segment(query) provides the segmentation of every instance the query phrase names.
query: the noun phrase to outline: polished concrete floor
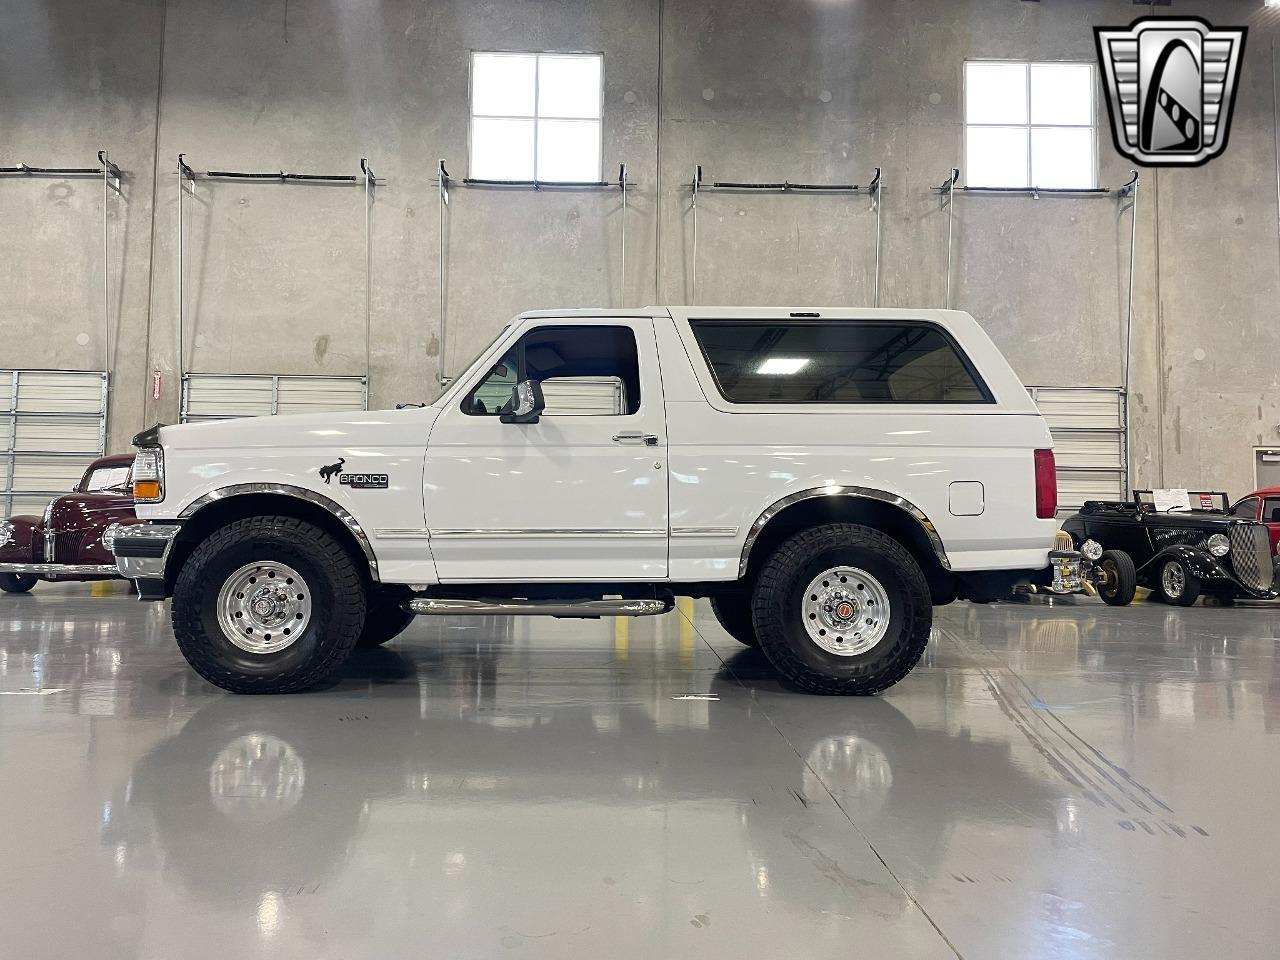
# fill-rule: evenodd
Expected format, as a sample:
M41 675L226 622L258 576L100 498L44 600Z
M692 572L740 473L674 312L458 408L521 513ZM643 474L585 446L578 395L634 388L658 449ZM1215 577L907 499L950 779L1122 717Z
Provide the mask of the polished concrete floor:
M237 698L210 687L190 673L172 643L163 606L138 604L121 587L38 586L32 595L0 597L0 954L15 957L573 958L1134 958L1275 957L1280 949L1280 660L1280 607L1110 609L1095 602L959 605L940 610L935 640L918 671L880 699L819 699L780 688L762 658L726 637L702 603L650 621L422 620L389 648L359 655L329 689L280 698Z

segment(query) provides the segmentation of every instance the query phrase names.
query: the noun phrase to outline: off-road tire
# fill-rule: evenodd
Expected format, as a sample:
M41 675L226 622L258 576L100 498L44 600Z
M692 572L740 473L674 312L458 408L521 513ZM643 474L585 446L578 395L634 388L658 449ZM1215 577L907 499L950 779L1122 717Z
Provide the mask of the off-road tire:
M417 619L416 615L405 610L402 605L406 597L393 591L385 590L375 590L368 599L364 625L356 645L360 648L372 648L381 646L394 639L402 633Z
M191 553L176 580L172 602L172 624L179 648L193 669L208 681L231 692L248 694L296 692L315 685L335 673L349 656L362 632L366 610L366 580L350 553L330 533L304 520L282 516L257 516L234 521L216 530ZM263 654L248 653L232 643L218 623L217 598L223 583L243 565L268 559L288 564L302 576L313 598L311 618L296 640L278 652Z
M17 594L29 592L38 581L38 577L28 574L4 573L0 575L0 591Z
M761 649L784 678L804 690L818 694L873 695L903 679L919 661L929 640L933 610L928 582L914 557L901 543L878 530L859 524L831 523L798 532L779 545L767 559L759 574L752 599L753 621ZM890 615L887 633L874 647L853 657L828 653L811 640L802 620L802 594L816 575L839 564L859 568L879 580L888 595Z
M749 647L759 647L759 641L754 629L752 604L749 596L735 591L710 598L711 610L722 627L734 639Z
M1172 605L1186 607L1193 606L1200 597L1202 585L1200 578L1193 574L1184 562L1173 557L1160 563L1155 574L1155 590L1161 601ZM1183 588L1180 594L1173 596L1166 591L1163 581L1165 568L1171 564L1175 564L1182 568L1183 580Z
M1136 569L1132 559L1126 552L1119 550L1108 550L1101 554L1098 561L1099 568L1106 570L1108 574L1109 584L1099 587L1099 596L1106 604L1114 606L1126 606L1132 603L1136 594L1137 584Z

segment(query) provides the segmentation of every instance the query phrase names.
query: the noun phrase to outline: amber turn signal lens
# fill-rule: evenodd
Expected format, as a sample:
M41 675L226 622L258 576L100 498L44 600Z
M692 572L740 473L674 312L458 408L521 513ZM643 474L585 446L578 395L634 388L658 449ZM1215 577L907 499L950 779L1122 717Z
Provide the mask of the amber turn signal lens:
M135 481L134 486L134 495L135 499L157 499L160 497L161 489L159 481L153 480Z

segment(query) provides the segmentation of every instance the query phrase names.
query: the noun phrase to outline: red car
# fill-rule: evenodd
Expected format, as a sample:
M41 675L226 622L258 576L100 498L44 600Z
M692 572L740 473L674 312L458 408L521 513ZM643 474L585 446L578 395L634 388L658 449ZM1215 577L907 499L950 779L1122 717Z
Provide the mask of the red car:
M1240 500L1230 510L1234 516L1245 519L1258 520L1266 525L1269 532L1273 557L1277 566L1277 573L1280 574L1280 487L1270 487L1254 491Z
M119 577L111 547L115 527L136 523L130 473L134 457L129 454L100 458L90 465L73 492L53 499L41 517L21 515L0 521L0 590L10 593L28 592L39 581L85 581Z

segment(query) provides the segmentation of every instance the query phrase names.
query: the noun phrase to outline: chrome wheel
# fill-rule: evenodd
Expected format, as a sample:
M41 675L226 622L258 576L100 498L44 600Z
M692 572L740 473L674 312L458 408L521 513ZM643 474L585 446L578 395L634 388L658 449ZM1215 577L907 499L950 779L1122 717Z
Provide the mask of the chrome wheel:
M1164 594L1172 599L1181 597L1186 587L1186 577L1185 572L1181 564L1175 561L1169 561L1163 567L1161 573L1161 582Z
M240 649L252 654L265 655L278 652L292 645L309 625L312 609L311 591L303 579L291 566L274 561L258 561L239 568L226 579L218 595L217 612L219 624L228 640Z
M863 570L851 567L836 567L823 572L813 579L803 594L802 613L805 628L811 640L822 649L837 656L853 656L863 654L875 647L886 635L890 621L890 606L887 592L878 580Z

